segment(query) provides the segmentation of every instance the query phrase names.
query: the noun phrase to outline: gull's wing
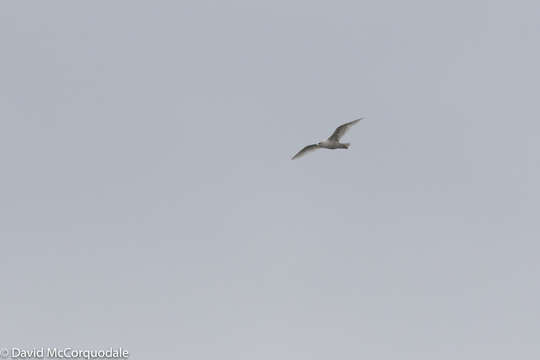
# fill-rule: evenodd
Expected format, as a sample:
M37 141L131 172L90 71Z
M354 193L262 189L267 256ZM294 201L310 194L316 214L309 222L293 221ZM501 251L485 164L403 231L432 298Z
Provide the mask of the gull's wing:
M339 141L341 138L347 131L350 127L358 122L364 118L359 118L359 119L346 123L338 127L328 139L328 140L335 141Z
M304 155L309 152L316 150L320 146L317 144L313 144L311 145L305 146L304 148L300 150L297 154L292 157L292 161L293 160Z

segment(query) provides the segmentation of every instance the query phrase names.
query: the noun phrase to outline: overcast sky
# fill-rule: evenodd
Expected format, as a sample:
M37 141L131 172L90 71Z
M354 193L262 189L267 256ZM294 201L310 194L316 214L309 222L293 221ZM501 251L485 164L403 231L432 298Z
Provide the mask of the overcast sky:
M0 284L0 347L65 346L96 349L123 346L134 359L412 359L538 359L540 355L539 169L540 137L540 3L536 1L320 1L306 0L240 1L3 1L0 5ZM320 150L292 162L289 158L303 146L327 138L338 124L365 116L342 140L353 143L349 150Z

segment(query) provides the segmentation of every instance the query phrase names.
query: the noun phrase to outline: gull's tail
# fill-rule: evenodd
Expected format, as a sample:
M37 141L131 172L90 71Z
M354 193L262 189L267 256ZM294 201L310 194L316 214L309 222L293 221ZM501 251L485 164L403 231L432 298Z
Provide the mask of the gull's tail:
M346 150L347 149L348 149L350 145L350 143L345 143L343 144Z

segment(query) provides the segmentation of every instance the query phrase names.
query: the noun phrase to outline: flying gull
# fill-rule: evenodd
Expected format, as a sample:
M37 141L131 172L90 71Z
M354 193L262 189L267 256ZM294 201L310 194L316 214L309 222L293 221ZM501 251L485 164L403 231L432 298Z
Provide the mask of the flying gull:
M313 151L319 148L334 149L348 149L351 143L340 143L339 141L341 138L347 131L350 127L358 122L364 118L360 118L347 123L346 123L338 127L328 139L323 141L316 144L307 145L296 154L292 158L293 160L302 156L309 152Z

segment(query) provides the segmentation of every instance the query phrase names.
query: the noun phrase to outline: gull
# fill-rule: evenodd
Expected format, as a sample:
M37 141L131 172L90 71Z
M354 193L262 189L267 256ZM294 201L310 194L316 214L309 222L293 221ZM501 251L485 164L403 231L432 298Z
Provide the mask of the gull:
M360 118L344 124L336 128L332 135L328 139L323 141L316 144L307 145L292 157L292 161L293 160L302 156L309 152L313 151L319 148L334 149L348 149L351 143L340 143L339 141L349 128L364 118Z

